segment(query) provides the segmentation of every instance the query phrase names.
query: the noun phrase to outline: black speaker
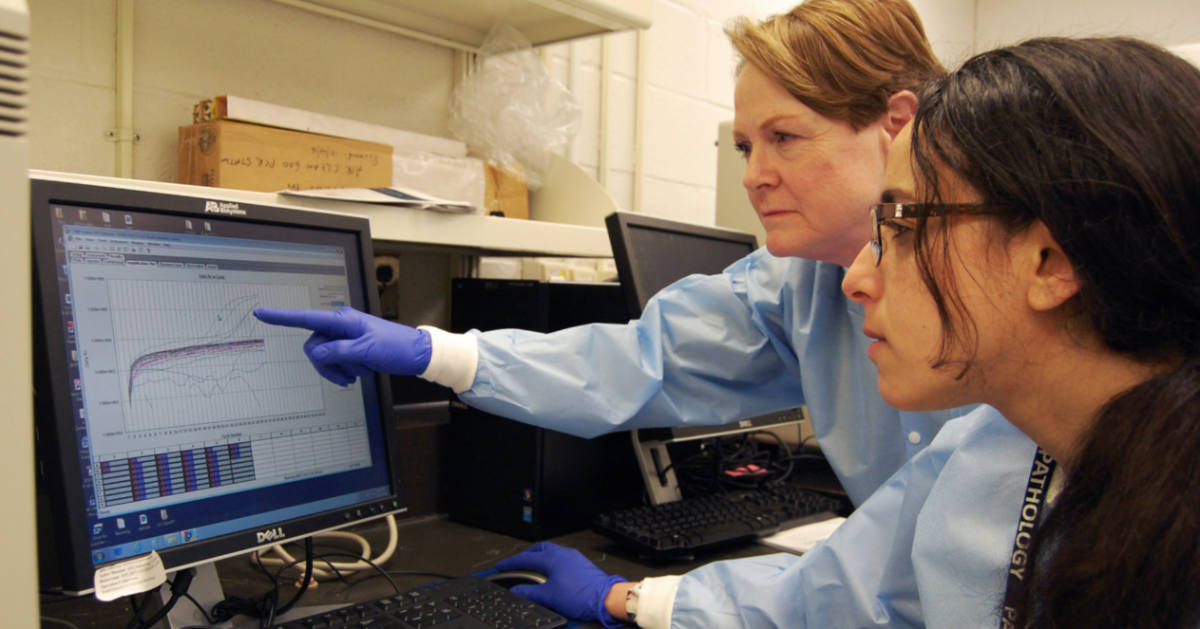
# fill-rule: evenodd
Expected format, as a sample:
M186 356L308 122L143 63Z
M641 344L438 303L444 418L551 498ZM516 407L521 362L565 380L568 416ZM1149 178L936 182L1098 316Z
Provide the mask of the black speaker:
M628 431L587 439L523 424L474 409L456 401L451 404L449 468L449 515L452 520L528 540L539 540L586 528L599 512L641 503L643 489ZM590 322L625 323L628 319L623 295L618 284L590 283L567 283L459 278L452 281L451 326L453 331L516 328L547 332Z

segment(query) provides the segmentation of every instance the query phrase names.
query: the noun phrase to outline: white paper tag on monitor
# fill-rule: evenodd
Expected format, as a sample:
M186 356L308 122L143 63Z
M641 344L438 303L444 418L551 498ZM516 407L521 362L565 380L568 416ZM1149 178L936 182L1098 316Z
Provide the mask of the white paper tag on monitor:
M162 560L156 551L151 551L148 555L109 565L96 570L94 574L95 597L101 601L108 602L124 596L140 593L156 588L166 582L166 573Z

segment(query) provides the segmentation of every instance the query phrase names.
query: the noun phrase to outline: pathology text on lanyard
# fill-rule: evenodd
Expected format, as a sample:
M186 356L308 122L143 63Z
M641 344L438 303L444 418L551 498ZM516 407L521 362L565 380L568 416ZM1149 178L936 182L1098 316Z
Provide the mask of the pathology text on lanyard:
M1035 454L1028 481L1017 527L1008 570L1004 607L1000 624L1001 629L1015 629L1016 602L1017 594L1024 579L1028 565L1028 552L1033 532L1044 516L1046 497L1052 475L1057 463L1049 454L1039 447Z

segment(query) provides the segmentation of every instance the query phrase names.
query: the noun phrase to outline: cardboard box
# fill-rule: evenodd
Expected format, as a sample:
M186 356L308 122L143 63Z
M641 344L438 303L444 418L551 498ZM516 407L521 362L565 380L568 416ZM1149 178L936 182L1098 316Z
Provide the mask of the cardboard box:
M388 145L225 120L216 120L179 127L178 174L180 183L260 191L297 190L317 188L357 187L386 187L392 184L392 147Z
M467 156L467 149L465 143L447 138L432 136L264 102L233 95L221 95L210 99L205 99L193 106L193 123L222 119L228 119L319 134L390 144L393 148L410 152L427 153L459 158Z
M529 219L529 195L527 186L524 179L510 174L485 162L485 173L486 177L485 198L486 214L491 215L525 219Z

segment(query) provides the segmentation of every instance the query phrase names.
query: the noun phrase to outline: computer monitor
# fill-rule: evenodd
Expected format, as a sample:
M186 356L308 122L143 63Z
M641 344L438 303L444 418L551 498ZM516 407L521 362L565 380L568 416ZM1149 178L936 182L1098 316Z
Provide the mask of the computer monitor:
M717 275L731 264L756 250L757 243L754 235L724 228L710 227L627 212L616 212L606 217L606 224L619 278L631 316L638 316L656 293L678 280L693 274ZM797 424L805 419L803 408L788 408L764 415L742 418L731 418L728 424L717 426L677 426L669 428L633 431L634 445L651 501L656 504L677 500L682 496L666 448L667 443L703 439L782 427Z
M618 274L631 316L639 316L651 297L670 284L688 275L695 274L713 275L721 273L728 265L748 255L758 247L753 234L715 227L709 227L628 212L615 212L606 217L606 224Z
M308 332L263 324L250 313L257 307L332 309L347 305L378 314L369 226L365 218L290 208L272 203L275 195L38 172L31 176L35 309L35 417L41 468L39 499L49 502L38 526L43 552L56 552L58 560L43 566L43 586L78 594L90 592L97 569L156 550L168 571L206 563L268 545L406 510L401 480L387 377L362 378L348 387L335 386L318 375L301 349Z

